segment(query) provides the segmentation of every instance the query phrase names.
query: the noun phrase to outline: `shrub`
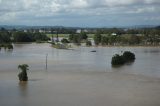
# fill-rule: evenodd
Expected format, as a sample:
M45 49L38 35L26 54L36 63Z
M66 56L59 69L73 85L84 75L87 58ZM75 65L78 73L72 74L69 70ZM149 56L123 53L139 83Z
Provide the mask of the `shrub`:
M9 49L13 49L13 45L12 44L8 44L5 46Z
M114 65L123 65L125 62L124 58L122 58L124 57L119 55L119 54L117 54L113 56L112 59L111 64Z
M88 41L87 39L86 44L88 46L92 46L92 45L91 41Z
M135 60L135 54L129 51L125 51L123 54L124 55L121 55L117 54L112 57L111 64L114 65L122 65L128 62L131 62Z
M21 64L23 65L19 65L18 68L19 69L21 69L21 71L18 75L20 81L28 81L27 70L29 70L28 67L30 67L26 64Z
M69 41L68 40L63 38L61 41L63 43L69 43Z
M122 56L123 56L123 57L125 61L125 62L134 61L135 59L135 54L129 51L125 51Z
M10 44L6 43L8 44L0 44L0 48L4 48L5 50L7 49L11 50L9 49L13 49L13 45L9 43Z

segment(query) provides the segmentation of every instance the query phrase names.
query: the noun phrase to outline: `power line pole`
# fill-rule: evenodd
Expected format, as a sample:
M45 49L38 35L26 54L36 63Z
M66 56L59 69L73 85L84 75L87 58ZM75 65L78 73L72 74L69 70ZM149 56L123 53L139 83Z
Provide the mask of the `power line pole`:
M46 71L47 69L47 65L48 67L47 62L48 64L48 60L47 57L48 59L48 54L46 54Z

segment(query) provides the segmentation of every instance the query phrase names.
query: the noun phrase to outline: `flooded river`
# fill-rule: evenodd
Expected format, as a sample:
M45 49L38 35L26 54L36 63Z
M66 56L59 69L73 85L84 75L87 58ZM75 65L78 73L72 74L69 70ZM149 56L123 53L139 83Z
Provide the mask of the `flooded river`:
M160 94L160 47L80 47L74 48L70 50L60 50L52 48L49 44L32 44L14 44L14 51L6 51L2 49L0 52L0 106L56 106L160 106L160 100L159 102ZM113 55L117 53L120 54L125 50L134 52L136 56L135 62L128 64L123 65L125 66L114 68L111 65L111 59ZM28 83L19 83L17 75L19 71L16 67L20 64L28 64L29 68L28 75L29 79ZM46 68L46 55L48 55L47 60L47 71ZM98 52L89 52L95 50Z

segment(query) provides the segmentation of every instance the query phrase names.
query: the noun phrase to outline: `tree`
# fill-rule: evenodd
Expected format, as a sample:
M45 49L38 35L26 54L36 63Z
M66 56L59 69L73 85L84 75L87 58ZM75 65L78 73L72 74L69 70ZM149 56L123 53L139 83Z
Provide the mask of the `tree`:
M87 40L86 42L86 46L92 46L92 42Z
M10 43L11 41L10 37L11 37L9 33L7 32L1 32L0 35L0 44L5 43Z
M28 67L30 67L26 64L21 64L23 65L19 65L18 68L19 69L21 69L21 71L18 75L20 81L28 81L27 70L29 70Z
M88 37L86 33L84 32L82 32L80 33L81 39L86 40Z
M13 34L13 38L15 42L33 42L35 40L33 34L32 33L18 32L14 32Z
M99 44L101 41L101 37L102 37L100 33L101 32L97 32L94 36L94 41L96 45L100 45Z
M111 63L113 66L116 65L122 65L128 62L133 62L135 59L135 54L129 51L126 51L122 54L124 55L115 54L112 58Z
M73 39L75 35L73 33L69 35L69 40L72 41L73 41Z
M109 38L106 36L102 36L101 41L102 46L103 45L107 45L109 41Z
M70 34L69 37L70 42L74 43L79 45L81 42L81 36L78 34Z
M129 51L125 51L122 56L123 56L123 57L126 63L127 62L134 61L135 59L135 54Z
M109 38L108 42L110 42L108 43L112 45L116 43L117 37L116 35L110 35Z
M50 39L44 34L40 33L39 33L35 33L34 36L34 40L37 41L46 41Z
M50 39L44 34L40 33L30 33L22 32L18 31L20 32L14 32L13 34L13 38L15 42L28 42L41 41L46 41Z
M73 36L73 43L78 44L78 46L81 42L81 36L78 34L77 34Z
M116 65L123 65L125 62L124 58L122 58L124 57L118 54L115 54L112 58L111 63L113 66Z
M63 43L68 43L70 42L66 39L64 38L60 41Z

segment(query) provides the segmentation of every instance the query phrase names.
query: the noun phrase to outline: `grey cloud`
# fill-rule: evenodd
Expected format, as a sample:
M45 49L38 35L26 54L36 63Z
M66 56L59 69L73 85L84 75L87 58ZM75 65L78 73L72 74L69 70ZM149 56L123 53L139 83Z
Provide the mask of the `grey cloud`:
M110 15L116 18L116 17L124 15L130 15L134 13L133 18L137 16L135 15L140 15L142 19L144 14L151 15L154 17L154 14L158 14L160 11L160 0L0 0L0 24L6 22L18 22L18 21L23 23L23 19L29 20L26 22L32 22L41 18L41 21L46 19L47 20L49 16L51 21L53 16L53 20L52 21L55 22L56 18L54 18L55 16L64 20L68 20L72 17L80 17L83 19L79 19L79 23L84 20L86 18L82 18L83 17L86 17L88 20L88 17L95 17L98 19L102 19L99 17L103 16L105 18L109 16L107 15ZM133 20L130 16L127 20ZM153 22L154 18L151 19ZM147 19L150 18L149 16ZM156 17L155 19L158 20ZM78 24L77 20L75 23L77 22Z

